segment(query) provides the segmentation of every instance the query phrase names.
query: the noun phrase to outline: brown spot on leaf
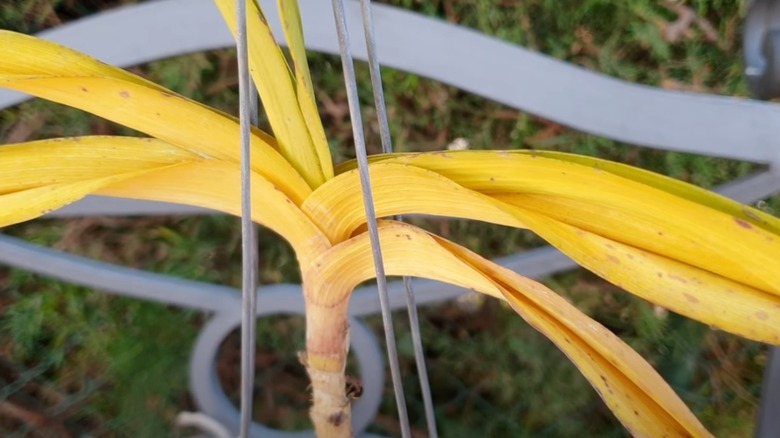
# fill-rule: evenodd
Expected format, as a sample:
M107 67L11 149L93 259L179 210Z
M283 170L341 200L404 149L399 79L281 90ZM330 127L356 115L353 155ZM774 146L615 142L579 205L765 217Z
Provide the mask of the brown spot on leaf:
M80 89L82 90L80 91L87 92L89 91L87 87L81 87Z
M494 182L495 180L495 178L493 177L489 177L489 181Z
M668 277L673 280L683 283L688 283L688 280L684 278L673 274L669 274Z
M755 313L756 318L763 321L767 320L769 317L769 316L766 312L762 311L759 311Z
M119 92L119 96L126 99L130 97L130 93L128 91L124 90L123 90Z
M736 223L741 227L747 229L752 229L753 227L753 225L748 222L743 220L739 218L734 218Z
M683 293L684 297L691 303L695 304L699 302L698 298L692 295L685 293Z
M618 264L620 264L620 259L617 257L613 255L607 255L608 260L613 263Z

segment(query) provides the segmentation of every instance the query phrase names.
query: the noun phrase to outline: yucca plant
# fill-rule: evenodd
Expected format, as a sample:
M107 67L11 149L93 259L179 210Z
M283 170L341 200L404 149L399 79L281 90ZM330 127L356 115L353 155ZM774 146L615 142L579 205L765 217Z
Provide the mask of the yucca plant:
M372 156L370 168L377 215L422 214L480 220L534 231L583 266L635 295L706 324L754 340L778 345L780 339L780 219L687 184L632 167L585 156L535 151L449 151ZM7 31L0 32L0 85L85 110L148 134L149 138L94 136L45 140L0 147L0 227L32 219L91 194L180 203L240 214L238 120L129 73L49 42ZM355 162L333 165L314 97L296 1L278 0L292 62L289 66L255 1L247 1L250 66L274 135L252 130L252 169L253 219L283 236L296 251L302 273L307 325L305 363L312 385L312 419L319 437L351 437L350 405L344 376L349 336L347 313L350 293L357 284L375 276ZM572 360L625 427L635 436L710 436L705 428L649 364L611 332L540 283L518 275L454 243L412 225L381 219L379 231L387 274L433 278L480 292L506 302L525 320L549 338ZM233 0L215 0L231 30L236 28Z

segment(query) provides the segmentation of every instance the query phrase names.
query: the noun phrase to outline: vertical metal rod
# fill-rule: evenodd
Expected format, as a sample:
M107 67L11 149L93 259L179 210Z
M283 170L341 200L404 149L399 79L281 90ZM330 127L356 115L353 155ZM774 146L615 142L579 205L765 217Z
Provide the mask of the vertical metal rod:
M373 16L371 8L371 0L361 0L361 12L368 57L368 61L375 107L376 107L383 153L391 153L393 148L385 102L383 86L376 46L375 28L373 22ZM416 301L410 277L404 276L403 281L406 293L406 301L412 336L416 366L420 382L429 438L437 438L438 434L430 386L422 343ZM395 219L402 221L402 216L398 215Z
M384 267L368 168L367 155L353 62L346 23L343 0L332 0L346 87L353 132L356 153L369 235L374 261L388 355L402 436L406 438L411 436L409 423L403 390L392 318L390 311L386 277Z
M255 356L256 306L256 256L257 246L254 226L251 215L251 176L250 129L253 103L253 88L250 84L251 80L249 75L246 21L246 0L236 0L237 31L236 35L239 87L239 109L241 160L241 190L242 212L241 220L242 242L242 303L241 326L241 377L240 438L248 438L252 422Z

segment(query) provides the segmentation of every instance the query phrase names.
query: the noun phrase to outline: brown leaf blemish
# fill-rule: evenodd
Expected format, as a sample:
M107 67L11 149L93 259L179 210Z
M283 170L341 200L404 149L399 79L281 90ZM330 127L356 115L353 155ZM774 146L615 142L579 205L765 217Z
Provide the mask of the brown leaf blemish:
M123 90L119 92L119 96L126 99L130 97L130 93L128 92L129 91Z
M689 302L694 304L699 303L699 302L698 298L692 295L685 293L683 293L684 296Z
M741 227L747 229L752 229L753 227L753 225L746 221L739 218L734 218L735 222Z
M756 318L760 320L765 321L769 318L769 316L766 312L762 311L759 311L755 313Z
M80 89L82 90L80 91L87 92L89 91L87 87L81 87Z
M607 255L608 260L613 263L618 264L620 264L621 263L619 258L613 255Z
M673 274L669 274L668 277L673 280L683 283L688 283L688 280L684 278Z

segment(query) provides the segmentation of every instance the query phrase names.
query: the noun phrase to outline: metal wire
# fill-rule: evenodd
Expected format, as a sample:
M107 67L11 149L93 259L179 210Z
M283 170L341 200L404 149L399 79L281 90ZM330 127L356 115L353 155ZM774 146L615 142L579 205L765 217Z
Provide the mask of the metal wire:
M240 438L248 438L252 422L255 357L256 307L255 299L256 289L257 244L255 228L251 216L251 180L250 127L254 109L256 119L256 95L249 76L246 22L246 1L236 0L236 39L239 87L239 109L241 160L241 194L242 210L241 221L242 243L242 292L241 341Z
M396 343L387 289L387 284L380 242L368 168L366 148L354 69L346 23L343 0L332 0L347 94L359 172L369 235L374 261L388 355L402 436L406 438L411 436L398 359Z
M371 8L371 0L360 0L361 12L368 57L368 61L375 107L376 108L383 153L391 153L393 148L384 96L383 85L376 47L375 28L373 22L373 16ZM416 301L410 277L404 276L403 282L406 293L406 301L414 350L415 360L421 388L429 438L437 438L438 436L430 386L422 343ZM399 215L394 218L400 222L404 219Z

